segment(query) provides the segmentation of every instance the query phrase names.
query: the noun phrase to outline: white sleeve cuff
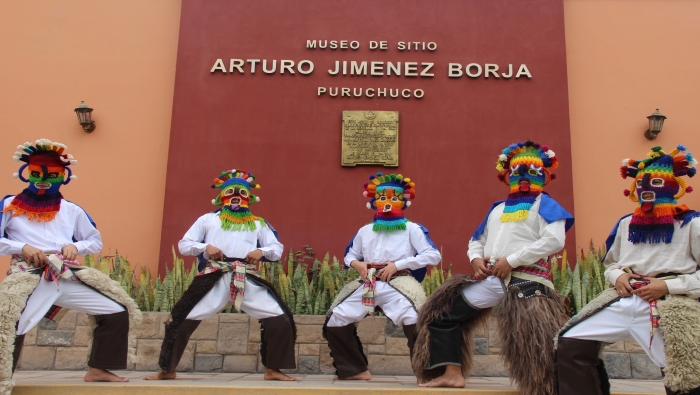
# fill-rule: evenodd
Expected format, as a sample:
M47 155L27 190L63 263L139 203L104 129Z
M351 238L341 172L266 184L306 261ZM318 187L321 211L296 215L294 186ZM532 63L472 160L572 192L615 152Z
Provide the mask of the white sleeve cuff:
M664 280L667 286L670 295L671 294L686 294L687 292L684 286L684 284L681 278L676 278L674 279Z
M516 268L523 264L522 263L515 253L513 254L512 254L507 257L506 258L509 264L512 268Z
M256 248L261 251L264 257L269 260L273 260L270 257L272 254L269 253L273 251L273 248L271 247L258 247L260 248Z
M620 269L611 269L605 275L608 282L614 286L615 286L617 279L622 275L626 272Z
M402 259L394 262L397 269L397 270L401 270L408 269L408 263L406 259Z
M14 254L21 255L22 253L23 247L27 244L22 242L6 239L5 238L5 242L10 245L10 254Z

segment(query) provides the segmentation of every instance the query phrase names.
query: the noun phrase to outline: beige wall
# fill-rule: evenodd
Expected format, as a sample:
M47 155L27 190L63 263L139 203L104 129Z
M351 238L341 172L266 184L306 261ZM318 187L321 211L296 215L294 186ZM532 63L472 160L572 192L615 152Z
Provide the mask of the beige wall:
M696 48L700 38L700 2L665 0L643 1L623 0L564 0L573 166L577 237L577 245L586 247L591 238L598 244L602 244L618 218L637 207L623 195L622 190L629 188L630 182L621 178L618 171L623 158L641 158L656 144L670 150L681 142L700 158L699 110L700 106L700 51ZM654 142L642 136L648 125L647 118L657 107L668 117L662 132ZM695 177L688 183L696 188L696 192L687 195L679 201L700 211L700 177Z
M180 0L59 0L9 1L0 2L0 132L0 194L16 194L26 185L10 176L19 166L11 160L15 147L20 143L44 137L64 143L78 160L78 164L72 167L78 179L61 189L64 196L82 206L95 218L103 236L105 254L113 254L117 248L133 262L143 263L155 269L159 242L172 104L180 9ZM90 135L83 131L73 110L82 99L93 108L97 129ZM3 257L2 267L7 267L9 260Z
M10 159L17 143L44 137L65 143L80 162L73 169L80 178L63 189L66 198L76 201L95 217L105 242L105 254L118 248L134 262L156 269L159 242L179 24L180 0L94 0L89 2L73 0L4 1L0 5L0 134L0 187L0 194L18 193L24 185L10 176L18 167ZM700 155L700 135L696 130L700 100L700 53L694 46L700 39L700 2L664 0L643 1L587 0L565 0L566 34L578 245L585 246L591 238L600 245L617 218L635 208L621 193L630 184L617 176L621 158L642 156L657 143L668 149L681 142ZM95 109L96 132L84 134L72 110L82 99ZM658 108L669 118L657 142L650 142L643 137L648 115ZM690 182L699 190L681 201L700 210L700 177ZM6 268L7 257L0 262Z

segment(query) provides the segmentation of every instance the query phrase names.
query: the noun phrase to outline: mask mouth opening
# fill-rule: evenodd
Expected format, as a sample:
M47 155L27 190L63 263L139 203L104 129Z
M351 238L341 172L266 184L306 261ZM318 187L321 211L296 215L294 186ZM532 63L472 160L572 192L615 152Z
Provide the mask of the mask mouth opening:
M34 184L37 189L49 189L51 186L51 184L49 183L36 183Z
M522 179L518 181L519 190L522 192L528 192L530 189L530 181L526 179Z
M231 197L230 204L233 205L240 205L241 201L241 198L239 197L233 197L232 199Z
M392 205L390 204L385 204L383 210L383 212L391 212L392 210Z
M655 193L652 191L643 191L640 195L640 200L644 202L653 202L655 199Z

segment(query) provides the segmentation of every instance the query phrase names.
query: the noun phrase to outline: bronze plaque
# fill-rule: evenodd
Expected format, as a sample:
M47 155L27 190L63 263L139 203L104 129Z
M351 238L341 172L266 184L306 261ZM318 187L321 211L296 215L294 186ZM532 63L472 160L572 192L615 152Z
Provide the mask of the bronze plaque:
M398 149L399 115L398 111L343 111L342 142L341 166L355 166L359 164L381 165L389 167L394 167L398 166L399 147Z

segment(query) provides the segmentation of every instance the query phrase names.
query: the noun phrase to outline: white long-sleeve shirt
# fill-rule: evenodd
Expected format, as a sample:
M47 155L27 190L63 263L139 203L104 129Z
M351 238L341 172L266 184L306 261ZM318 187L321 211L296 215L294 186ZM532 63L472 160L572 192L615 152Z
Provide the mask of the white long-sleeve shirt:
M640 243L634 244L628 240L629 230L629 224L632 218L630 215L619 222L615 239L603 263L606 267L605 274L606 280L613 285L619 276L623 274L622 267L627 267L635 273L651 277L664 273L672 273L683 274L674 279L665 280L670 294L685 294L693 298L700 298L700 272L697 265L700 261L700 218L693 220L685 226L681 228L681 221L674 220L674 231L671 243Z
M0 256L16 254L22 254L22 249L26 243L47 253L52 252L60 252L65 245L73 244L77 249L78 255L82 255L98 253L102 248L102 241L100 233L91 222L85 211L76 204L62 199L60 205L60 209L53 220L47 222L29 221L26 215L12 216L12 212L1 213L0 232ZM2 205L3 209L11 203L14 195L5 199Z
M490 257L492 259L507 258L509 264L514 268L525 266L530 266L541 259L545 259L550 255L560 251L565 245L566 220L562 219L548 223L539 215L539 208L541 201L541 195L536 198L529 211L528 217L524 220L511 222L501 222L500 218L504 210L505 202L498 205L489 214L485 231L476 239L470 239L468 247L468 255L470 262L476 258Z
M204 258L209 258L205 251L208 244L220 249L227 258L245 258L249 252L260 249L264 257L271 261L279 260L283 251L283 245L279 242L270 228L262 225L259 221L255 221L256 229L252 231L248 230L241 231L225 230L221 228L221 223L218 213L207 213L197 219L178 244L178 248L181 254L188 256L196 256L204 252Z
M418 224L411 222L406 222L406 229L388 232L375 232L371 223L360 228L344 258L345 267L349 267L353 260L376 263L394 262L398 270L409 269L419 269L429 265L437 265L441 258L440 252L431 245L422 229Z

